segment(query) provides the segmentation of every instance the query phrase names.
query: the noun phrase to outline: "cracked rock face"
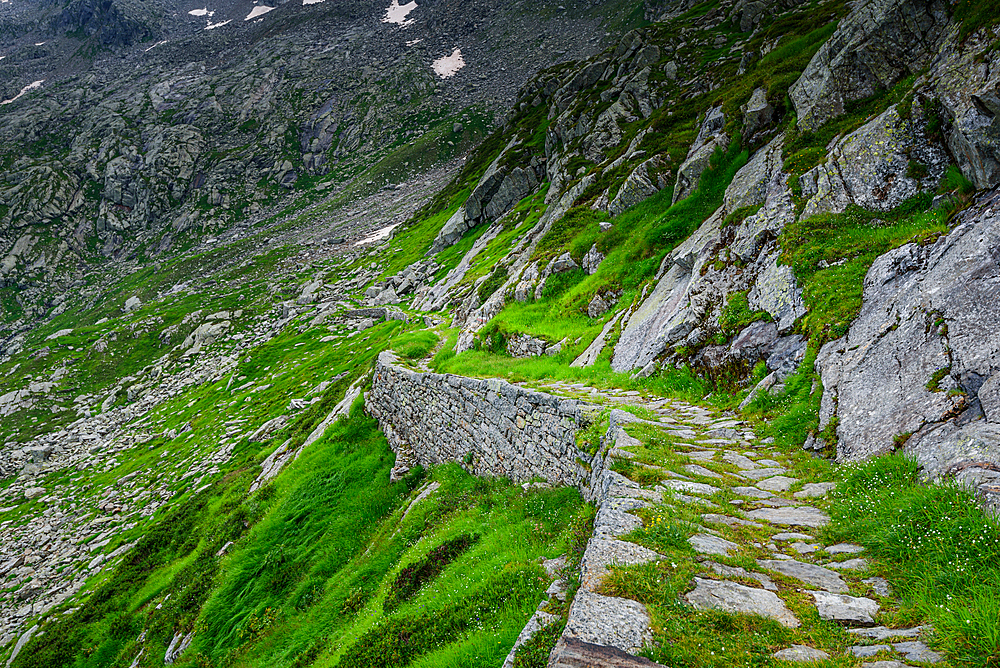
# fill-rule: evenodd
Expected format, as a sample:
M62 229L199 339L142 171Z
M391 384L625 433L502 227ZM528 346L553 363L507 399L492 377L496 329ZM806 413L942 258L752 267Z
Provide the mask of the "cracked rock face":
M914 435L906 447L936 474L960 464L963 450L970 461L1000 461L1000 437L983 423L996 424L994 379L1000 372L1000 304L996 297L1000 286L1000 191L993 191L964 213L956 229L930 246L908 244L878 258L866 275L862 310L846 336L823 347L816 361L825 387L821 411L821 427L837 416L838 458L843 461L862 459L891 451L902 438ZM947 442L953 446L936 453Z
M872 95L878 90L890 88L899 81L923 68L935 53L937 44L949 23L944 0L868 0L852 12L814 56L800 78L788 92L795 107L800 128L812 131L828 120L844 113L846 104Z

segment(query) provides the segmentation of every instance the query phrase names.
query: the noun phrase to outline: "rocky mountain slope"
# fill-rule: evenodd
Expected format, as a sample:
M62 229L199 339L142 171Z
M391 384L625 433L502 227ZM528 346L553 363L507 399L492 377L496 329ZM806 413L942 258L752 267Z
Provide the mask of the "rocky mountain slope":
M197 8L170 0L39 3L0 2L0 443L0 642L8 666L741 666L817 660L836 666L989 665L1000 656L995 588L1000 585L1000 235L1000 54L1000 26L989 2L924 0L511 3L226 2Z

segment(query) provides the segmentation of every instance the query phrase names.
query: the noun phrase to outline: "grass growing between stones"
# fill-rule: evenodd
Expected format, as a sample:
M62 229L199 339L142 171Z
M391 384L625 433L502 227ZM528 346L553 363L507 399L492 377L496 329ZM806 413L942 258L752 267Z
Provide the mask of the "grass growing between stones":
M885 564L884 572L903 601L898 620L903 623L926 618L934 625L936 642L945 649L955 666L1000 666L1000 567L1000 528L995 517L987 516L968 491L954 484L921 484L919 464L898 453L841 469L842 478L831 512L834 522L826 531L826 541L850 540L866 547L870 554Z

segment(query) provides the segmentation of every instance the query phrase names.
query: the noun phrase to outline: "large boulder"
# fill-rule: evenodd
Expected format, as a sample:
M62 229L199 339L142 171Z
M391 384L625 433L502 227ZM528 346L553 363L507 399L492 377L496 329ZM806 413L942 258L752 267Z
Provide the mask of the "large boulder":
M830 119L843 114L849 102L871 96L880 90L887 89L906 77L925 68L937 52L937 47L949 24L948 3L944 0L862 0L816 53L797 82L788 91L796 110L798 127L808 131L814 130Z
M961 215L957 228L931 245L908 244L879 257L866 275L862 310L845 337L824 345L816 361L825 388L821 409L821 428L836 417L837 450L840 461L858 460L888 452L902 444L933 472L956 467L959 459L987 470L1000 462L1000 442L996 429L983 427L983 423L1000 424L995 387L1000 369L1000 230L1000 190L995 190Z
M851 204L878 211L889 211L920 191L936 188L950 161L944 147L927 138L925 118L920 107L915 104L907 117L901 117L896 106L892 106L882 114L850 134L835 141L829 150L826 162L812 169L800 178L803 196L809 198L801 217L806 218L823 212L842 213ZM914 164L923 165L922 171L915 173L911 170Z
M615 216L656 194L669 185L668 178L671 172L664 167L665 161L658 155L643 162L632 171L608 207L609 212Z
M494 221L509 211L522 199L536 190L541 182L535 170L544 171L537 163L524 167L509 165L505 159L517 143L514 139L501 153L488 168L464 204L446 222L432 244L429 254L436 253L459 241L468 230L482 222Z

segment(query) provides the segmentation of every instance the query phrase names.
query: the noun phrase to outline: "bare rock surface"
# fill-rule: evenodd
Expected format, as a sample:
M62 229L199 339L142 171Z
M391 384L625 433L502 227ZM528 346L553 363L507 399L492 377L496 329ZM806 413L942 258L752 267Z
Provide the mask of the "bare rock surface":
M876 601L866 598L822 592L811 592L815 600L818 612L822 619L833 621L846 626L874 626L874 616L879 610L880 606Z
M715 609L733 613L757 614L769 617L790 628L801 626L799 621L776 594L766 590L749 587L732 582L711 580L695 577L696 588L685 595L685 599L698 610Z

